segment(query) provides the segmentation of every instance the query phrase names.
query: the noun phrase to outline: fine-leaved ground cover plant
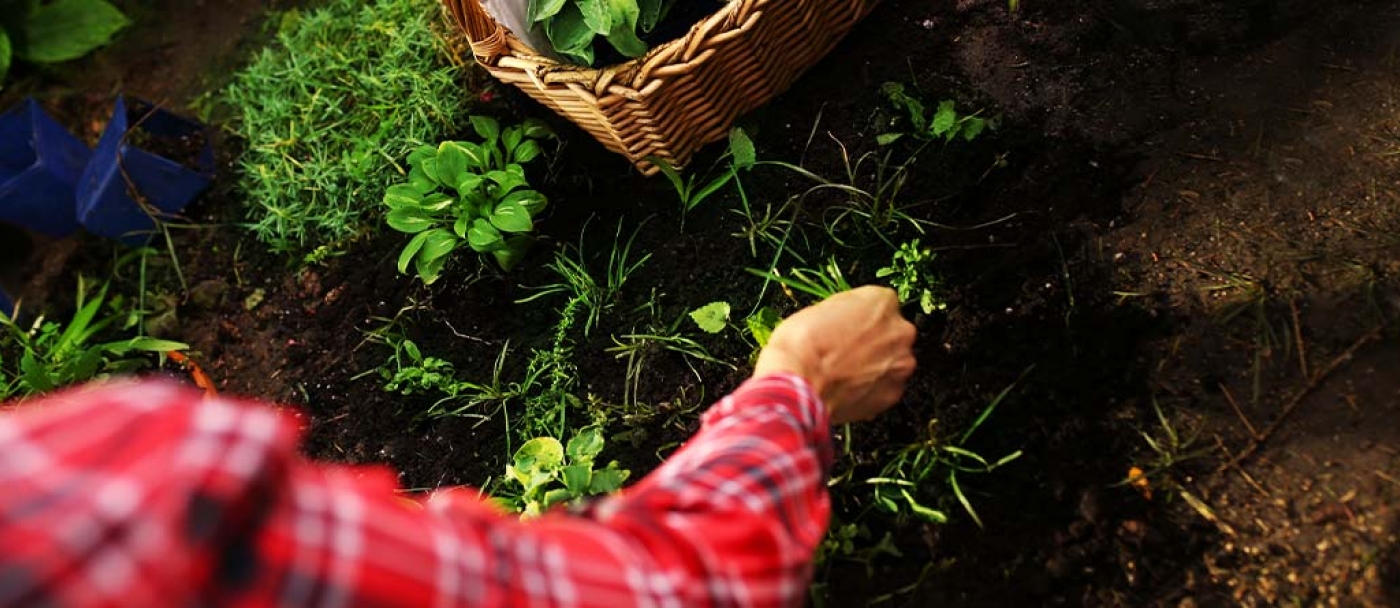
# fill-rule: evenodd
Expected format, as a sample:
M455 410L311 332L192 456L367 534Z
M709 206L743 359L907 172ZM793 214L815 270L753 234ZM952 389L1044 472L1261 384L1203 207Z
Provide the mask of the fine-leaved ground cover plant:
M128 26L130 22L120 10L105 0L57 0L50 2L35 0L0 0L0 89L16 59L36 64L58 63L79 58L109 43L115 35Z
M385 220L395 230L414 235L398 257L398 271L407 273L411 263L422 282L430 284L436 281L453 251L463 244L482 254L490 254L503 270L511 270L523 256L533 240L527 234L533 230L535 217L547 204L546 196L529 187L523 166L543 154L539 139L553 136L549 129L536 120L503 129L492 117L473 116L470 121L481 142L447 141L435 147L422 145L407 157L410 168L407 182L389 187L382 200L389 209Z
M232 128L247 144L239 160L240 184L249 202L248 225L258 238L274 250L291 253L344 249L345 243L369 230L385 188L408 174L401 161L418 146L434 145L462 129L467 113L461 69L452 62L435 28L441 12L435 0L330 0L315 10L284 13L274 42L256 54L247 67L235 76L222 99L237 112Z

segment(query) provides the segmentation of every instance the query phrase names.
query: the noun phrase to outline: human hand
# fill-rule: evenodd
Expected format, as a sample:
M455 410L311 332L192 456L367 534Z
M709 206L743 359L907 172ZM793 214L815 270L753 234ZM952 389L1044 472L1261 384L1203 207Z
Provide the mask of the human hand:
M912 350L916 329L900 315L898 299L894 291L885 287L868 286L837 294L818 304L801 310L784 320L775 330L759 356L754 369L754 377L783 372L793 373L806 379L825 403L834 425L872 418L887 409L899 400L916 365Z

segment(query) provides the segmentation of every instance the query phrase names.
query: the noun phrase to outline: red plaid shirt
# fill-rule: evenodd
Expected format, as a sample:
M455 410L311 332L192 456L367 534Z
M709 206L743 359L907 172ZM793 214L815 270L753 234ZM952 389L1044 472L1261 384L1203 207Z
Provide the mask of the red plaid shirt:
M555 512L528 523L493 509L474 490L448 489L409 502L396 495L395 477L385 468L330 466L308 462L298 454L299 425L289 416L267 407L221 399L162 383L112 384L73 390L29 402L0 416L0 606L600 606L765 606L801 604L805 596L814 548L825 532L830 508L824 482L831 457L827 412L802 379L780 375L750 381L705 413L702 430L663 466L619 495L596 502L583 516Z

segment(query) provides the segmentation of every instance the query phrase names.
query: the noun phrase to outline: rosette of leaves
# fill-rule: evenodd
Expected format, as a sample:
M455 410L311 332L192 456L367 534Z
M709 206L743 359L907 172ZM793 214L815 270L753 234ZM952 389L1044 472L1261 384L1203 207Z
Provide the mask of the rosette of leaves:
M932 112L918 99L908 94L903 84L888 81L882 87L882 91L892 106L905 112L908 122L908 132L891 132L878 135L877 142L881 145L889 145L907 135L925 141L930 141L940 139L949 142L959 137L965 141L973 141L991 125L988 121L975 114L970 115L958 113L954 100L942 100Z
M604 468L595 468L595 460L606 444L601 428L595 425L583 428L564 446L559 440L549 437L534 438L522 445L513 455L513 464L507 465L505 480L520 486L519 496L503 499L507 506L521 512L524 517L537 517L552 506L590 496L617 492L630 475L630 471L620 469L616 461L611 462Z
M451 254L464 244L482 254L490 254L503 270L511 270L525 254L532 241L528 234L534 229L534 218L547 206L546 196L529 187L523 166L542 155L541 139L554 136L545 125L535 120L503 129L492 117L471 117L472 126L482 142L446 141L435 147L423 146L410 153L408 182L389 187L382 200L388 208L387 223L395 230L414 235L402 250L397 263L400 273L408 273L410 265L423 282L431 285L439 276Z
M669 9L674 0L529 0L528 17L531 23L542 27L555 51L566 58L582 65L592 65L595 59L594 41L598 37L603 37L620 54L629 58L641 57L650 49L637 32L650 33Z
M13 60L18 59L37 64L57 63L77 59L110 42L117 33L129 25L129 21L121 11L105 0L59 0L43 3L38 0L0 0L0 88L3 84Z

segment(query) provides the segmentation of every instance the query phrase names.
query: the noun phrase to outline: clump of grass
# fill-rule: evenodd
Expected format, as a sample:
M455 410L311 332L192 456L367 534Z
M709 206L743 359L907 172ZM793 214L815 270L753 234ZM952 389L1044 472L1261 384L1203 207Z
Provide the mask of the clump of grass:
M397 163L418 145L435 144L460 128L468 109L460 78L463 71L450 60L445 43L434 30L440 9L434 0L331 0L322 7L303 13L294 10L283 14L275 41L255 55L249 66L235 76L223 97L239 114L233 128L248 142L240 162L241 184L249 199L248 221L257 237L276 251L295 252L335 246L367 230L384 188L403 179L404 169Z

